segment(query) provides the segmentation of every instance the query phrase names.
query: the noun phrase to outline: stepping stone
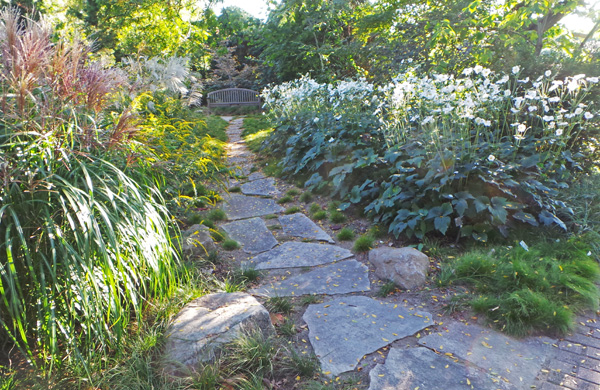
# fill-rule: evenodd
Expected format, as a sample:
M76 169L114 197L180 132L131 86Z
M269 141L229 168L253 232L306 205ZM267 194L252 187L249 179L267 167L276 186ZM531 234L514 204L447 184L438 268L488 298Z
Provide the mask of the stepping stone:
M266 177L262 172L258 171L251 173L247 178L247 182L263 179L267 178Z
M269 286L263 286L249 291L249 293L263 295L270 297L279 296L298 296L310 294L325 294L330 295L369 291L370 289L370 284L368 276L368 268L363 264L355 260L347 260L312 270L308 272L290 277L284 280L271 283Z
M528 338L521 340L517 340L490 329L474 325L467 325L460 323L452 323L447 326L447 332L433 333L420 339L419 343L433 349L451 353L456 357L463 359L485 370L490 374L499 378L501 383L507 381L520 389L527 388L532 384L543 363L553 350L552 344L557 341L544 337Z
M520 389L525 387L516 387L492 377L478 369L460 364L445 356L441 356L426 348L413 348L407 349L391 348L384 364L377 365L370 372L370 385L369 390L425 389L466 390L476 389L480 390L513 389Z
M253 164L249 163L245 164L232 167L231 168L231 173L236 176L245 176L249 175L252 171L253 167Z
M255 269L295 268L298 267L310 267L334 262L348 258L353 256L352 252L346 249L336 246L312 243L294 242L286 242L281 245L267 252L259 254L244 265L254 266Z
M270 196L280 193L275 186L275 180L272 178L265 178L252 181L245 183L241 186L241 190L243 194L248 195L266 196Z
M255 298L245 293L219 293L206 295L187 304L177 315L169 326L166 332L165 360L167 372L173 375L180 375L195 370L197 363L212 360L220 346L237 338L244 328L253 327L262 331L265 335L273 333L274 329L268 312Z
M284 211L283 207L275 203L274 199L266 199L236 194L230 194L225 200L223 208L230 220L235 220L251 218L271 214L276 214Z
M227 159L227 163L231 165L236 166L238 165L241 166L249 163L249 161L248 157L241 156L238 156L234 157L230 157Z
M252 219L240 220L225 224L221 226L231 238L237 241L241 244L244 251L251 254L255 254L269 250L278 244L277 241L262 219L258 218L250 218Z
M289 215L284 215L279 217L279 221L282 226L284 233L291 236L320 241L326 241L330 243L334 243L333 239L328 234L305 215L301 213L296 213Z
M430 313L418 311L411 311L394 303L382 302L363 296L348 296L330 301L322 304L310 305L302 317L309 327L309 339L320 362L323 372L327 375L336 376L344 372L354 370L360 360L365 356L395 341L412 335L432 324Z

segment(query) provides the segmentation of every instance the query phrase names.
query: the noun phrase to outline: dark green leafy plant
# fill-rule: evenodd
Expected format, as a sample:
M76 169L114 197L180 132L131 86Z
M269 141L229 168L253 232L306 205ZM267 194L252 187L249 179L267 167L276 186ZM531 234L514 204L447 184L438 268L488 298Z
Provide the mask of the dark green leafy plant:
M511 228L524 224L531 227L548 226L564 229L572 211L561 194L573 179L573 171L591 168L597 160L598 113L595 107L587 105L586 97L598 83L598 78L579 76L554 81L551 70L534 81L520 78L520 66L515 66L510 75L496 75L482 67L469 68L459 77L444 75L419 76L414 69L400 74L389 84L380 88L363 80L343 81L323 85L305 77L270 89L264 94L267 105L278 122L268 144L271 151L280 156L284 173L310 175L305 185L314 191L329 189L347 202L337 207L341 211L353 204L359 205L376 222L389 227L389 232L397 236L401 234L422 239L427 234L441 234L487 241L490 234L506 236Z

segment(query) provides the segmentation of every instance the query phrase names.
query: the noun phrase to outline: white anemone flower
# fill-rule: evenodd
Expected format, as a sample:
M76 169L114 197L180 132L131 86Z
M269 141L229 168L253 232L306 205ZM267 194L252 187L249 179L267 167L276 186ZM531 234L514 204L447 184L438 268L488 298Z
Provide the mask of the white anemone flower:
M512 73L515 74L519 73L520 69L521 69L520 66L516 65L518 66L514 66L512 69Z
M589 112L585 112L584 114L584 118L587 120L591 119L595 116L593 114Z
M503 84L507 82L508 80L509 82L509 77L508 75L504 75L500 80L496 81L496 84Z
M546 77L550 77L552 73L551 70L547 70L546 72L545 70L545 75Z
M563 133L563 129L560 129L560 128L556 130L555 135L557 136L561 136Z

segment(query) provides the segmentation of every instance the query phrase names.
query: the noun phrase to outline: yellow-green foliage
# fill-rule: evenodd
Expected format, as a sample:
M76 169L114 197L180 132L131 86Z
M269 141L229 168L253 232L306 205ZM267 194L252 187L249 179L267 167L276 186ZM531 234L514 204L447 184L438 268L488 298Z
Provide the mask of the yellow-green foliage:
M255 133L249 135L244 138L249 149L254 152L258 152L262 144L270 135L273 131L273 129L265 129L267 130L262 130Z
M142 117L140 140L151 149L159 160L151 163L167 169L171 173L170 177L174 183L180 183L187 179L196 181L214 178L215 174L224 170L224 149L226 137L224 130L227 124L222 118L207 117L184 107L179 99L158 93L152 94L146 93L139 96L133 104L138 109Z

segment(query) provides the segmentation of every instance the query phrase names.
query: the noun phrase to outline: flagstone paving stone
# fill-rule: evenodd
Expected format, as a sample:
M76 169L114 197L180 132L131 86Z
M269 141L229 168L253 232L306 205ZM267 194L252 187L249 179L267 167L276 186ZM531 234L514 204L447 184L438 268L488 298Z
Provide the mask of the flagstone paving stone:
M447 325L445 331L434 333L420 339L419 343L435 350L451 352L454 356L467 361L485 370L490 374L497 377L502 381L506 381L520 388L529 388L545 361L553 353L553 345L557 341L546 337L533 337L517 340L495 331L474 324L466 325L462 323L456 322Z
M247 180L248 182L263 179L267 178L266 177L262 172L258 171L255 171L257 172L254 172L249 175L248 174Z
M267 251L279 244L262 219L258 218L250 218L252 219L239 220L222 225L223 230L229 235L229 237L237 241L241 244L244 251L251 254L255 254Z
M347 371L354 370L363 356L373 352L395 341L412 335L432 324L431 316L428 312L412 311L393 303L380 301L364 296L348 296L339 298L320 304L310 305L303 316L304 321L308 324L310 342L320 362L323 373L335 376Z
M283 229L284 233L291 236L309 239L319 241L326 241L330 243L334 243L334 241L328 234L305 215L302 212L289 215L283 215L279 217L279 221Z
M346 249L336 246L323 244L296 242L289 241L282 244L266 252L259 254L244 264L247 266L251 266L257 269L293 268L304 267L311 267L338 261L352 257L352 252Z
M232 220L236 220L249 218L272 214L277 214L284 211L283 207L275 203L274 199L268 199L253 197L237 194L230 194L224 198L223 210L226 212L228 219Z
M242 193L246 195L267 196L272 196L280 193L278 189L275 186L275 180L272 178L265 178L247 182L241 185L241 189Z
M466 366L455 362L447 356L439 355L426 348L413 348L407 349L393 347L390 351L384 364L380 364L370 371L370 385L369 390L428 389L461 390L470 390L474 389L481 390L512 389L516 390L520 388L499 380L488 375L478 368Z
M269 297L278 296L298 296L312 294L325 294L329 295L350 293L355 292L365 292L370 290L370 284L368 276L368 268L354 259L339 262L314 269L310 271L281 280L275 281L250 291L253 294L264 295Z

